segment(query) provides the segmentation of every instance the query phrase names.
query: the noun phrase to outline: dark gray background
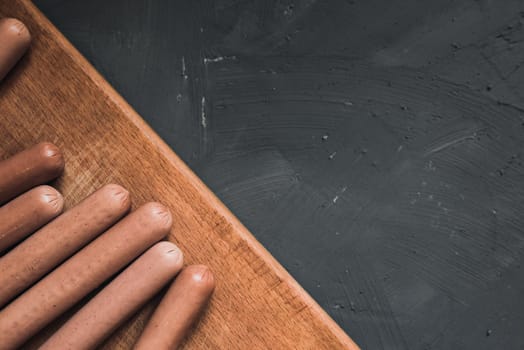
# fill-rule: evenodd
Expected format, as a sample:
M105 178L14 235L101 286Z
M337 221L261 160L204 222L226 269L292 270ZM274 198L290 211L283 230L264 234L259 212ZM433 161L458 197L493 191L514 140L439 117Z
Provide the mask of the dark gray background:
M524 169L522 165L524 132L524 1L420 0L315 1L235 0L206 1L38 0L37 5L226 204L363 349L524 349L524 277L520 268L524 245L523 221Z

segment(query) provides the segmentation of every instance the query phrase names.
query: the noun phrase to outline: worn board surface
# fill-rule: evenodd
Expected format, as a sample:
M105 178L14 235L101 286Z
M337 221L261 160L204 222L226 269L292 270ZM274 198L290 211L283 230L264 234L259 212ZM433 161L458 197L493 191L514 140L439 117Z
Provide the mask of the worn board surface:
M0 86L0 157L4 158L39 141L48 140L60 146L66 157L66 172L56 183L58 189L63 192L68 208L102 185L111 182L121 184L130 190L135 206L150 200L160 201L170 207L174 217L174 226L169 238L177 243L184 252L187 263L207 263L215 273L218 285L210 306L185 347L193 349L226 349L285 348L318 349L357 348L347 336L288 274L184 164L39 12L29 1L1 0L0 15L16 17L27 24L35 40L28 54ZM106 344L107 348L129 348L143 325L147 309L132 321ZM29 346L37 345L45 336L45 332ZM55 323L46 332L59 325Z
M521 270L524 242L524 170L522 166L524 139L524 33L522 0L204 0L179 1L163 0L36 0L44 12L182 158L359 345L367 349L515 349L524 347L524 275Z

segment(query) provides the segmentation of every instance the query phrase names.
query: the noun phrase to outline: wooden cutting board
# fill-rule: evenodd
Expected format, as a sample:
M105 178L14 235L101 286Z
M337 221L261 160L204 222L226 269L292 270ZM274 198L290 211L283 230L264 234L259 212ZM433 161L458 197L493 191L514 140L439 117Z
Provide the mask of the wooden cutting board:
M0 15L20 18L30 29L34 41L29 52L0 86L0 159L5 158L39 141L48 140L58 145L65 152L66 172L55 184L65 197L67 208L72 206L90 193L106 183L119 183L130 190L135 207L147 201L159 201L170 207L174 217L174 226L168 238L180 246L188 263L203 263L209 265L215 273L218 284L215 294L203 317L183 347L193 349L359 349L354 343L213 194L39 11L29 0L0 0ZM153 307L151 303L118 331L103 347L110 349L127 349L131 347ZM39 334L26 348L34 348L64 320L59 320Z

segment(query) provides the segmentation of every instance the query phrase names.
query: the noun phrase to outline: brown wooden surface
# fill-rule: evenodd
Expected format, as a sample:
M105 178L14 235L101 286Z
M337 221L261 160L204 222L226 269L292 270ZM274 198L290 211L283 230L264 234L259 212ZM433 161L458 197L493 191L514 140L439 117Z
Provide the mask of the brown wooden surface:
M7 157L39 141L49 140L60 146L66 157L66 172L55 184L65 197L66 207L70 207L94 190L107 183L119 183L130 190L135 206L154 199L171 207L175 222L169 238L185 252L186 263L207 263L215 273L218 285L210 306L186 343L184 348L199 349L279 349L286 348L309 349L357 349L353 342L256 240L247 230L173 152L159 138L132 109L28 0L0 0L0 15L19 18L30 28L34 41L29 52L0 86L0 159ZM130 348L152 308L151 304L106 342L105 348L124 349ZM39 343L59 322L41 333L29 347Z

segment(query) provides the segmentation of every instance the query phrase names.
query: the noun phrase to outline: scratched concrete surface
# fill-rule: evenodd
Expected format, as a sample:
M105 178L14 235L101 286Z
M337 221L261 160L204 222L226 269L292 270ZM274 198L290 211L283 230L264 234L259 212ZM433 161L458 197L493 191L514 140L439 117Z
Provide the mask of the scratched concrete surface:
M40 8L209 186L363 349L524 349L524 277L520 267L524 252L524 169L522 165L524 138L524 1L509 0L403 1L226 0L208 1L38 0Z

